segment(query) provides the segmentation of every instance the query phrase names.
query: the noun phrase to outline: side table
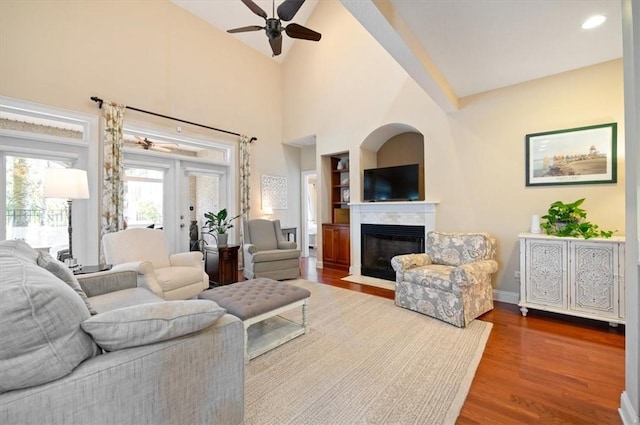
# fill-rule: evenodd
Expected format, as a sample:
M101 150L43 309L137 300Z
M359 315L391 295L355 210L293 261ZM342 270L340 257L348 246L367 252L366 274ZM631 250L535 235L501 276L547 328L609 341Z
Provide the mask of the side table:
M224 247L210 246L204 246L204 252L205 272L208 274L210 287L225 285L237 282L238 270L238 256L239 246L228 246Z
M110 264L98 264L100 265L95 265L83 266L73 269L73 274L76 275L81 275L93 273L110 270L113 266Z
M293 236L293 242L297 242L297 228L295 227L291 227L289 228L281 228L282 233L286 241L291 241L290 236Z

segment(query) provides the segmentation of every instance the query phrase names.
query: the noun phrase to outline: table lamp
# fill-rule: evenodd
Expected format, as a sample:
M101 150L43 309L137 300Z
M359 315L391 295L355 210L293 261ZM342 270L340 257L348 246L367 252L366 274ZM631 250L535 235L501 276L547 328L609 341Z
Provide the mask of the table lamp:
M66 198L68 205L68 227L69 249L69 257L65 261L68 266L72 268L77 266L77 260L73 258L72 243L72 199L88 199L89 195L87 174L86 170L66 168L49 168L45 170L44 185L44 194L45 198Z

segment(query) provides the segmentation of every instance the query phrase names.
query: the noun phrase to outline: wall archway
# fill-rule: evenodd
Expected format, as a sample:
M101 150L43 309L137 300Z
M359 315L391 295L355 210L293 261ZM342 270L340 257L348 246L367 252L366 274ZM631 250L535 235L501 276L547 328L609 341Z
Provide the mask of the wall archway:
M384 143L391 138L400 134L410 132L421 134L421 131L410 125L401 123L390 123L377 128L372 132L361 142L360 148L368 151L377 152Z

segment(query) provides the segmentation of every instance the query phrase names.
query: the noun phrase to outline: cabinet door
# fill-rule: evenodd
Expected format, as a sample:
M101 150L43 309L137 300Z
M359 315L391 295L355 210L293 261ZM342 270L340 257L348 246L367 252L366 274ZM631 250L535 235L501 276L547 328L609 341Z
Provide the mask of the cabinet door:
M337 259L338 263L348 266L350 265L350 227L340 227L338 230L337 253Z
M337 239L338 237L336 229L332 226L323 226L323 261L336 262L337 260Z
M568 278L567 267L568 263L567 252L567 241L528 239L526 243L526 277L525 286L527 303L538 304L567 309L569 304L567 300Z
M618 314L618 245L611 243L579 242L570 242L570 256L572 263L570 270L570 278L572 283L570 307L572 310L596 314L599 316L617 318Z

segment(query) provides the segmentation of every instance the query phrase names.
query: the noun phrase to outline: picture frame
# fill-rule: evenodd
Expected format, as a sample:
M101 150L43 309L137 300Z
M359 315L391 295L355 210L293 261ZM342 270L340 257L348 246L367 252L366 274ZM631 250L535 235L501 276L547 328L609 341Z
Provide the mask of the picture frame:
M526 186L567 185L617 183L617 123L608 123L583 127L530 134L526 134Z
M274 210L279 209L287 209L287 200L288 196L287 187L287 177L266 175L262 175L261 199L262 203L262 209L264 210L270 208Z

